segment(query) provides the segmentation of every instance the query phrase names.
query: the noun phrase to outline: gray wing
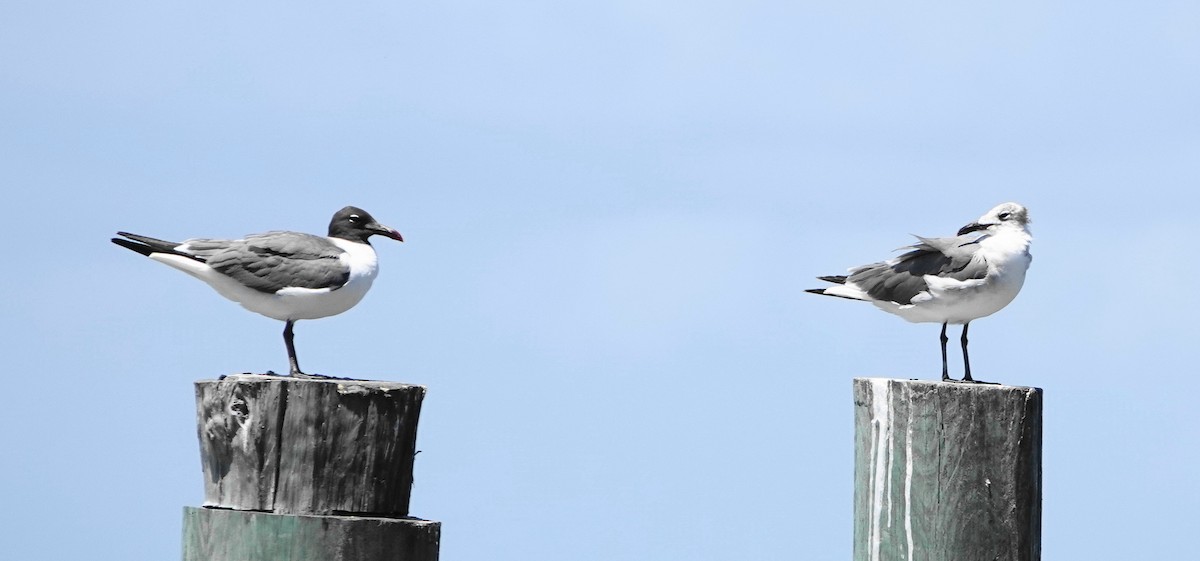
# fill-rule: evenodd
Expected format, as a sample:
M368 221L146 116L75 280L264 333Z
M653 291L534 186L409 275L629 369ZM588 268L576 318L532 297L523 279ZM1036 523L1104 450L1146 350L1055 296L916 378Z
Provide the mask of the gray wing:
M350 270L339 258L345 252L324 237L292 232L270 232L263 234L253 235L241 240L213 240L195 239L184 242L188 251L206 260L210 267L257 291L272 293L290 287L317 289L327 288L336 289L344 285L349 278Z
M913 250L886 262L876 263L856 268L850 271L847 281L863 289L872 299L893 302L903 305L911 304L914 297L928 288L923 276L928 275L964 280L985 278L987 271L986 262L972 259L978 249L979 237L925 238L917 236L919 242L909 247Z

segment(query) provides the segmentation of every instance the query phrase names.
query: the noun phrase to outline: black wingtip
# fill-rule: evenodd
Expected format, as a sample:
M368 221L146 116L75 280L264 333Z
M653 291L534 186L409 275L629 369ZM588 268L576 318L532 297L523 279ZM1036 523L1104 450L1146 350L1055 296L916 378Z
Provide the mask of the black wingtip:
M838 284L845 284L848 276L842 275L836 275L832 276L820 276L816 279L828 282Z
M815 277L819 280L836 284L845 284L847 277L843 275L837 275L833 276L821 276ZM824 289L805 289L805 292L821 295L838 296L834 294L827 294Z
M111 242L146 256L157 253L177 255L194 259L201 262L205 262L204 258L177 250L179 243L121 231L116 234L129 239L112 238Z
M113 243L136 252L144 256L148 256L155 251L153 248L148 245L121 238L112 238L111 240ZM118 234L124 235L122 232Z
M826 289L805 289L805 292L821 295L852 300L859 301L863 301L858 298L854 298L852 297L839 294L833 294L826 292Z

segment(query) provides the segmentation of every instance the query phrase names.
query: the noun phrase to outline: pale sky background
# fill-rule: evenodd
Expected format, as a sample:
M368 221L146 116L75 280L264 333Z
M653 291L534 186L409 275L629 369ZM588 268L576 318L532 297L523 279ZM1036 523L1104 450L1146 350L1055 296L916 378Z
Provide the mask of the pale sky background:
M1001 201L1021 201L1034 217L1034 260L1024 291L1008 309L972 324L972 359L978 378L1045 388L1044 559L1053 560L1183 559L1195 554L1200 446L1196 400L1197 214L1200 200L1200 10L1194 2L816 3L771 1L663 2L641 1L124 3L10 1L0 6L0 181L7 234L0 332L7 376L0 422L0 549L11 560L146 560L179 558L182 508L203 501L191 382L225 373L287 369L280 323L244 311L195 280L108 243L118 229L172 239L289 229L322 233L335 209L358 204L405 235L407 244L376 240L382 271L366 301L345 315L297 325L297 346L306 370L426 384L412 514L443 522L443 560L847 560L851 552L853 376L938 377L937 325L908 323L866 305L805 294L819 276L887 257L913 235L946 236Z

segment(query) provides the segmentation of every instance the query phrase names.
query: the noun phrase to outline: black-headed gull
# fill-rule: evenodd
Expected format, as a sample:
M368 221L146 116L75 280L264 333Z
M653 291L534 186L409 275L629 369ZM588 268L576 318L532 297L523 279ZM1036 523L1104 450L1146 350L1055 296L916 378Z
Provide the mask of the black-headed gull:
M322 318L346 312L363 298L378 273L377 255L368 240L373 235L380 235L403 242L400 232L379 223L367 211L348 205L334 214L326 237L297 232L275 231L247 236L236 240L208 239L191 239L178 243L122 232L112 242L191 275L207 283L221 295L256 313L285 322L284 338L288 353L291 376L306 376L299 368L293 342L293 325L298 320Z

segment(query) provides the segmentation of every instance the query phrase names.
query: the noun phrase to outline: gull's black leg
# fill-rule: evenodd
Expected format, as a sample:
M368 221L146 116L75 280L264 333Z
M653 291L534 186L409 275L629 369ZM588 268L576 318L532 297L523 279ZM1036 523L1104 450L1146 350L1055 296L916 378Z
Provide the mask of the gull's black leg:
M948 372L947 355L947 346L948 338L946 334L947 323L943 323L940 336L942 360L942 381L949 381L950 379Z
M303 379L350 379L348 378L339 378L318 374L309 374L302 372L299 368L293 341L293 332L294 320L288 320L285 326L284 337L289 357L290 369L290 376Z
M971 382L975 381L972 377L970 368L968 352L968 333L969 321L963 325L961 340L964 364L964 376L962 380L965 382Z
M293 341L293 332L294 320L287 320L283 334L288 353L290 368L290 374L293 376L304 376L304 373L299 368Z

